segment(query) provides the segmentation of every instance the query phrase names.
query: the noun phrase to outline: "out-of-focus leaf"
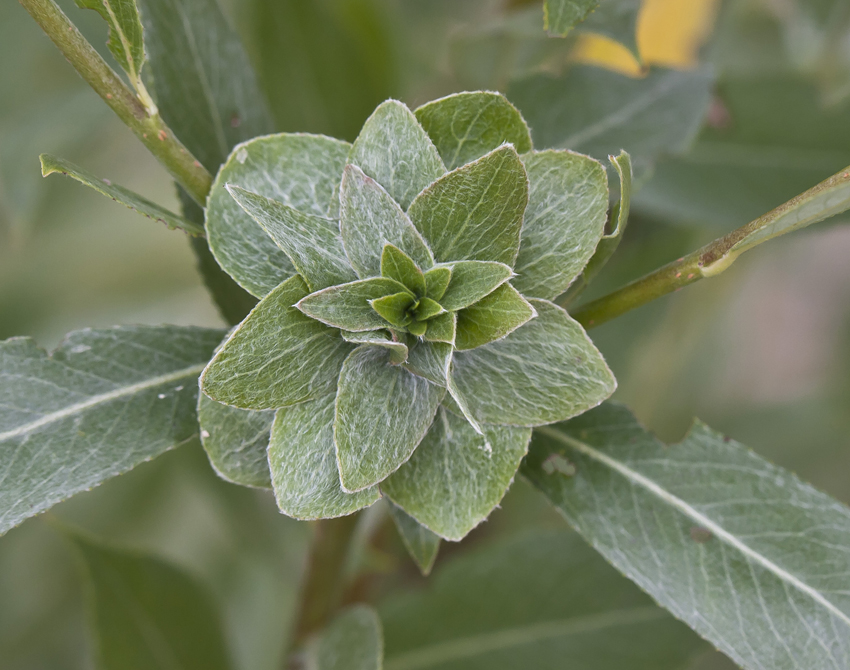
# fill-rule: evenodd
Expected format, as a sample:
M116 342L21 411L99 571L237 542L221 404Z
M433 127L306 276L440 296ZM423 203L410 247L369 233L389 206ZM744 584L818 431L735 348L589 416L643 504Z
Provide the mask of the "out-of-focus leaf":
M385 626L386 670L514 670L522 667L537 670L562 670L567 667L595 670L681 670L694 654L707 648L701 640L610 567L572 532L525 533L504 544L483 548L442 565L424 590L391 595L378 608Z
M318 670L383 670L383 639L381 623L376 613L371 607L364 605L357 605L346 610L334 619L330 624L310 646L307 652L309 660L308 667Z
M167 326L157 327L131 326L100 330L84 330L71 333L50 356L29 338L13 338L0 343L0 485L0 534L78 492L89 489L196 436L197 379L224 333L218 330Z
M583 31L601 34L611 38L627 47L636 57L640 58L637 42L637 34L638 18L641 7L641 0L602 0L598 8L589 15L587 19L579 27Z
M699 422L681 444L666 446L641 427L626 408L609 403L570 422L537 430L522 470L581 534L604 556L674 614L746 669L791 667L820 669L844 667L850 662L850 509ZM569 476L545 465L560 457L572 463L575 473Z
M410 516L402 508L390 503L390 512L399 534L406 549L419 568L423 575L427 576L430 572L436 559L440 545L440 537L429 530Z
M77 534L69 534L70 538L82 556L90 585L89 598L95 646L95 667L99 670L146 670L171 668L185 670L226 670L232 667L216 605L205 588L191 576L175 566L153 557L105 547Z
M599 5L599 0L544 0L544 29L552 36L566 36L575 25L585 20Z

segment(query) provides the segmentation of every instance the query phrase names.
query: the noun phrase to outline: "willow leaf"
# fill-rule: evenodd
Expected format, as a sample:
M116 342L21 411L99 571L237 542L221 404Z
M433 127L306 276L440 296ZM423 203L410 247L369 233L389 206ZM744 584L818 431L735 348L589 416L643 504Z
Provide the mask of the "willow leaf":
M441 542L441 538L423 526L396 505L390 503L390 513L404 545L424 576L429 575L437 556Z

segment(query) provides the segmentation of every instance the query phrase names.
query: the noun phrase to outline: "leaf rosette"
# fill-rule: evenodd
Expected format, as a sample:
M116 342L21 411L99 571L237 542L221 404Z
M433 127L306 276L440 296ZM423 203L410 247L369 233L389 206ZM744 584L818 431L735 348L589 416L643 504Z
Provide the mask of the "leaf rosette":
M353 144L315 135L281 134L256 138L237 146L218 174L207 205L206 229L215 257L237 282L262 300L231 333L201 376L202 433L216 469L227 478L254 484L265 479L245 446L266 443L255 431L268 429L269 478L282 512L302 520L347 515L386 496L413 519L443 538L457 541L488 516L506 492L527 450L533 427L569 419L603 402L617 386L611 371L580 325L553 302L581 273L603 236L608 206L607 171L593 158L567 151L533 151L528 128L518 111L499 93L474 92L448 96L412 111L393 99L377 107ZM223 432L234 442L230 454L220 439ZM239 437L235 425L254 433Z

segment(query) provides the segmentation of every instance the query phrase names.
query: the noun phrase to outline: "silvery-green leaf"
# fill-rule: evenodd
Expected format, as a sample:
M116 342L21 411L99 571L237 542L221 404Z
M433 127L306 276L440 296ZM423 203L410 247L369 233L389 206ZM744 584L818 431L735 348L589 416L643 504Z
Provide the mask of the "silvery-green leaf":
M395 280L401 283L416 296L423 296L426 291L425 279L421 270L409 256L399 249L388 242L382 250L380 271L381 275Z
M513 144L518 152L525 153L533 148L528 128L519 111L500 93L484 91L458 93L427 103L415 110L415 115L434 143L446 167L451 170L474 160L506 143Z
M213 399L231 406L257 410L274 409L321 396L333 389L342 363L353 347L342 339L338 332L301 313L293 305L309 292L301 276L295 275L266 296L240 325L234 329L204 371L200 381L203 391Z
M449 343L427 341L427 331L425 341L417 340L409 349L408 358L403 367L414 374L441 386L445 387L450 363L452 358L453 346Z
M306 652L308 660L306 666L312 670L383 670L383 635L381 623L375 611L367 605L355 605L345 610L333 620L327 628L309 646Z
M454 345L456 339L457 325L457 314L453 312L438 315L429 321L427 329L423 337L430 342L442 342Z
M352 281L357 277L346 256L340 235L338 222L294 209L276 201L227 183L226 189L247 214L256 221L286 255L312 291Z
M408 350L406 343L395 340L391 334L386 330L375 330L371 331L358 332L342 331L343 338L348 342L355 344L367 344L387 348L390 353L390 359L392 363L397 364L403 363L407 360Z
M334 408L336 393L330 393L320 398L277 410L272 428L268 454L268 463L271 470L273 487L278 506L284 514L299 519L333 518L350 514L377 501L381 496L376 486L354 493L346 493L341 488L334 439Z
M437 261L446 262L465 260L498 261L512 266L518 253L523 214L528 201L528 180L520 158L513 146L505 145L443 176L419 194L409 208L408 213L413 223L428 243Z
M310 317L337 328L350 331L366 331L386 328L391 325L372 308L371 301L390 295L408 292L402 284L390 279L375 276L375 278L359 280L321 290L304 297L297 305L297 309Z
M13 338L0 343L0 481L0 534L74 494L93 487L196 436L197 379L225 332L218 330L170 326L127 326L100 330L84 330L71 333L50 356L29 338Z
M244 288L259 297L266 295L295 271L286 255L267 234L238 204L224 188L229 183L280 202L297 210L325 218L336 219L339 208L339 184L350 147L348 143L317 135L286 133L255 138L236 147L218 173L209 196L206 211L206 226L210 247L220 265Z
M356 348L346 360L339 377L334 432L341 483L344 490L354 492L373 486L400 467L411 455L428 430L446 390L407 371L404 367L391 364L388 352L368 345Z
M437 151L429 137L410 110L401 101L389 100L380 105L365 123L351 150L349 162L361 168L364 173L376 180L403 209L407 210L416 195L446 171Z
M530 181L529 203L525 213L520 250L515 266L516 278L511 281L524 296L552 300L565 291L591 258L604 232L608 206L608 192L607 177L604 167L594 159L567 151L548 150L526 154L523 160Z
M561 308L547 301L532 299L531 303L537 312L537 317L501 340L470 351L455 353L451 370L454 386L476 420L482 423L533 426L560 421L577 415L597 405L610 396L616 388L616 380L601 355L581 327Z
M451 269L450 281L442 296L436 299L448 310L453 311L460 310L477 302L489 294L513 276L512 268L502 263L490 261L461 261L445 266Z
M544 0L544 28L551 36L566 36L575 25L585 20L600 4L599 0Z
M245 486L271 488L267 451L269 446L269 434L274 416L274 410L259 411L240 409L219 403L200 393L198 408L201 442L215 471L225 480Z
M440 301L444 295L451 280L452 273L450 268L446 266L437 266L425 272L426 286L426 294L429 298Z
M428 321L440 315L446 314L447 312L439 303L426 297L422 297L418 302L418 304L414 311L415 318L419 321Z
M180 229L194 236L203 236L205 232L202 225L186 219L119 185L114 184L107 180L100 179L88 171L60 158L41 153L40 158L43 177L55 173L60 173L76 180L107 196L146 217L165 224L169 229Z
M347 165L343 173L340 198L340 230L348 257L360 277L365 278L381 275L380 264L384 247L388 243L397 247L413 259L420 268L427 269L433 265L433 257L426 243L399 205L377 181L368 176L356 165Z
M139 13L135 0L75 0L78 7L95 10L109 26L109 36L107 42L107 46L119 65L126 72L131 83L134 87L141 84L141 73L145 60L145 50L143 29Z
M486 518L504 496L527 450L532 430L528 428L483 425L483 437L463 418L441 409L429 431L409 460L381 484L382 491L417 521L445 539L458 541Z
M504 283L472 306L457 312L457 330L455 346L458 350L473 349L502 338L515 330L536 316L535 308L508 283Z
M391 503L389 507L393 520L404 545L424 576L429 575L437 556L441 540L438 536L419 523L396 505Z
M538 429L522 471L597 550L661 604L746 669L802 668L820 670L849 667L850 655L850 509L730 439L698 422L681 444L667 446L642 428L626 408L608 403L566 424ZM563 456L574 464L575 475L547 474L542 466L554 456Z
M416 300L414 296L405 291L403 292L378 298L370 301L371 307L376 312L392 326L399 328L403 328L411 323L412 317L408 314L409 309Z

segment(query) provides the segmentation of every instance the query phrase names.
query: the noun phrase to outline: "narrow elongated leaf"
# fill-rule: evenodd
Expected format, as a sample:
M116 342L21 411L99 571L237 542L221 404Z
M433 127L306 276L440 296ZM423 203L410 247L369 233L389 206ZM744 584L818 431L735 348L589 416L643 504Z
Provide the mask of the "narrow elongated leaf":
M356 165L347 165L343 174L340 199L340 229L347 254L353 266L362 279L381 275L380 264L384 247L388 242L410 256L421 269L429 269L433 264L433 257L427 245L406 214L380 183L368 176Z
M384 247L381 257L381 275L398 281L416 296L425 296L426 288L424 275L414 261L405 253L388 242Z
M429 243L437 261L444 262L467 260L498 261L512 266L517 256L523 216L528 200L528 179L516 150L509 144L443 176L419 194L411 205L408 213L413 223Z
M663 605L746 669L787 668L836 669L850 664L850 509L699 422L682 443L668 447L644 430L625 407L607 404L568 423L538 430L523 471L598 551ZM547 474L542 466L556 454L573 462L576 475Z
M375 330L390 327L392 324L379 315L370 302L377 299L396 294L406 294L407 290L403 285L391 279L377 277L352 282L332 287L310 294L298 302L296 306L300 311L312 318L337 328L354 332Z
M332 518L350 514L377 501L381 496L376 486L352 494L344 492L341 487L334 442L334 409L336 393L331 393L321 398L278 410L275 417L268 454L276 500L283 514L299 519Z
M226 190L225 185L229 183L279 202L302 212L329 219L336 219L339 209L339 183L350 147L348 143L320 136L300 134L281 134L255 138L236 147L218 173L209 196L206 212L206 226L210 247L220 265L244 288L259 298L267 294L295 271L288 257L259 225L245 212Z
M309 292L303 280L297 275L283 283L262 300L239 326L234 329L202 374L201 383L203 391L213 399L231 406L257 410L274 409L322 396L333 389L343 361L352 348L336 331L302 314L293 304Z
M78 7L95 10L106 22L109 28L109 37L107 43L110 51L120 66L127 74L131 82L135 86L141 82L141 73L145 60L145 50L143 28L135 0L75 0Z
M407 461L431 425L445 390L409 372L402 367L391 364L387 353L375 347L361 346L348 356L340 374L334 425L334 431L341 483L344 490L354 492L370 487L383 480Z
M170 211L123 187L113 184L107 180L100 179L88 171L60 158L41 153L40 158L43 176L59 173L72 178L102 194L107 196L146 217L164 224L170 229L181 229L193 236L203 236L205 232L202 225L188 220Z
M373 330L375 331L356 332L342 331L342 336L348 342L355 344L368 344L385 348L389 350L391 363L398 364L406 361L408 354L408 347L404 342L398 341L386 330Z
M163 668L180 668L186 670L226 670L232 667L224 639L224 633L216 605L207 590L190 575L175 566L153 557L105 547L79 535L69 535L82 557L91 587L88 592L95 643L95 667L99 670L147 670Z
M445 539L458 541L486 518L504 496L527 450L531 434L531 429L501 426L483 426L483 437L463 418L441 408L430 430L409 460L381 484L382 491L417 521Z
M436 384L445 387L450 363L452 358L453 348L450 343L445 343L437 341L428 341L426 331L426 341L418 340L409 348L408 360L402 365L405 369Z
M563 37L567 35L575 25L585 20L600 5L599 0L544 0L544 28L550 35Z
M429 137L410 110L401 101L389 100L380 105L365 123L351 150L349 162L361 168L364 173L376 180L403 209L407 210L416 195L446 171L437 151Z
M74 494L93 487L196 436L197 378L225 333L219 330L165 326L159 327L136 327L74 331L51 356L36 346L30 338L13 338L0 343L0 481L0 534Z
M390 504L390 513L404 545L424 576L429 575L437 556L441 542L440 537L423 526L396 505Z
M504 283L475 304L457 313L457 331L455 345L459 351L473 349L502 338L537 316L535 308L526 300L508 283Z
M608 189L606 172L602 165L591 158L570 152L549 150L525 155L523 160L530 182L529 203L525 213L520 250L515 267L517 277L511 282L525 296L552 300L565 291L591 258L603 234L608 205Z
M201 392L198 407L198 416L202 444L216 473L225 480L245 486L271 488L268 459L269 435L274 415L274 410L259 411L240 409L218 403Z
M232 185L226 185L227 190L245 212L249 214L287 255L295 269L313 291L355 280L356 276L345 254L340 235L338 222L294 209L276 201Z
M428 103L416 109L415 114L435 145L446 167L451 170L477 159L506 143L512 144L520 154L532 150L532 143L528 127L518 110L500 93L485 91L457 93Z
M366 605L356 605L346 610L334 619L311 646L307 654L312 658L309 667L318 670L383 670L383 637L381 623L375 611Z
M467 352L455 352L451 370L454 386L477 421L484 423L533 426L559 421L561 417L572 417L596 406L612 394L616 387L616 381L601 355L581 328L564 310L549 302L535 299L530 301L539 315L503 339Z
M395 592L379 606L386 633L386 670L566 670L681 670L690 666L689 659L708 646L610 566L574 533L567 530L527 533L468 552L440 565L424 590Z
M504 264L490 261L460 261L447 266L451 269L450 281L442 296L436 299L448 310L453 311L465 308L477 302L489 294L513 276L513 272L510 267Z

